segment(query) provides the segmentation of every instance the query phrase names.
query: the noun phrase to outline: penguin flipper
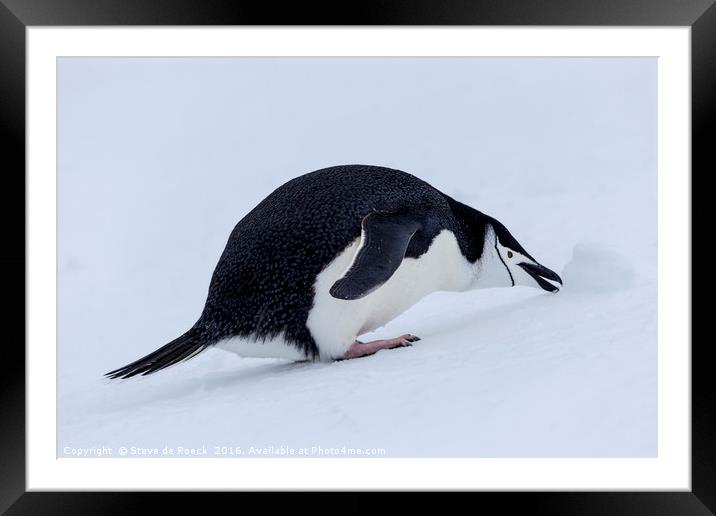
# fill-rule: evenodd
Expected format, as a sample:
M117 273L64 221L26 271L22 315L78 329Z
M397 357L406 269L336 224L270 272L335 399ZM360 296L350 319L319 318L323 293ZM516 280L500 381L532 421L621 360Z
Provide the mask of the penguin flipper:
M366 216L362 222L361 244L352 264L344 275L333 284L329 291L332 296L339 299L348 300L360 299L379 287L388 280L399 267L405 255L406 250L411 239L416 232L422 228L422 224L415 215L407 212L401 212L393 213L376 211Z

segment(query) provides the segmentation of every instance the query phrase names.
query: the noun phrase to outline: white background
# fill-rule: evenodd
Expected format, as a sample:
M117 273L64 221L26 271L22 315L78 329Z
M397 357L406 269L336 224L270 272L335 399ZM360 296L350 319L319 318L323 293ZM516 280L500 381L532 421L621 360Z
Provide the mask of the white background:
M647 457L656 455L656 62L643 59L424 59L74 60L58 61L58 340L59 444L80 447L103 445L345 445L386 447L389 456L572 457ZM424 337L415 347L342 364L297 367L270 361L241 360L214 350L156 377L110 385L99 375L163 344L191 324L201 308L211 270L234 223L273 188L302 172L346 161L372 163L402 168L503 221L535 257L564 275L566 289L555 297L522 288L432 296L379 332L380 336L411 331Z

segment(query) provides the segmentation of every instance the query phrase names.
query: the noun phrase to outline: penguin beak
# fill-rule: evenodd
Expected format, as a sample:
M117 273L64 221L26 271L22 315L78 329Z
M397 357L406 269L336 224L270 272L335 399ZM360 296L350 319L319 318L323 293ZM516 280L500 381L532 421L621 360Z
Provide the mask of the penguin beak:
M532 263L524 262L517 264L521 267L535 280L540 287L549 292L558 292L562 284L562 280L555 272L537 263ZM559 286L553 284L558 282Z

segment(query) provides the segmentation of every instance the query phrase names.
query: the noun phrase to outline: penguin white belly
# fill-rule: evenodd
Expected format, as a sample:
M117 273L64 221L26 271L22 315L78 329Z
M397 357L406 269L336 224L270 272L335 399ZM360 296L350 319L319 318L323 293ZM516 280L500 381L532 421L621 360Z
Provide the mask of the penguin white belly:
M418 258L404 258L397 270L385 283L363 298L354 300L340 300L330 295L329 289L348 269L361 244L360 238L354 241L318 275L315 285L314 305L309 314L306 324L316 343L322 360L331 360L342 356L358 335L371 331L382 326L409 308L429 293L440 290L462 291L469 287L474 278L471 266L461 251L453 233L444 229L435 237L428 250Z
M296 361L306 360L305 353L293 345L288 343L280 336L271 339L261 340L257 340L253 338L241 337L236 336L220 341L216 344L217 348L236 354L242 357L267 358L281 358Z

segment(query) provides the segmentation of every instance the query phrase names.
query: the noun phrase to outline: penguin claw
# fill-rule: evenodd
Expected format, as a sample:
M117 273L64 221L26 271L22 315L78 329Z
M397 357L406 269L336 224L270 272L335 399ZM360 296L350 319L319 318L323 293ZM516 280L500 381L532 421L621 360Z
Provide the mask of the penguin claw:
M393 347L408 347L412 346L414 342L421 340L420 337L411 334L407 334L402 336L395 339L397 345Z

